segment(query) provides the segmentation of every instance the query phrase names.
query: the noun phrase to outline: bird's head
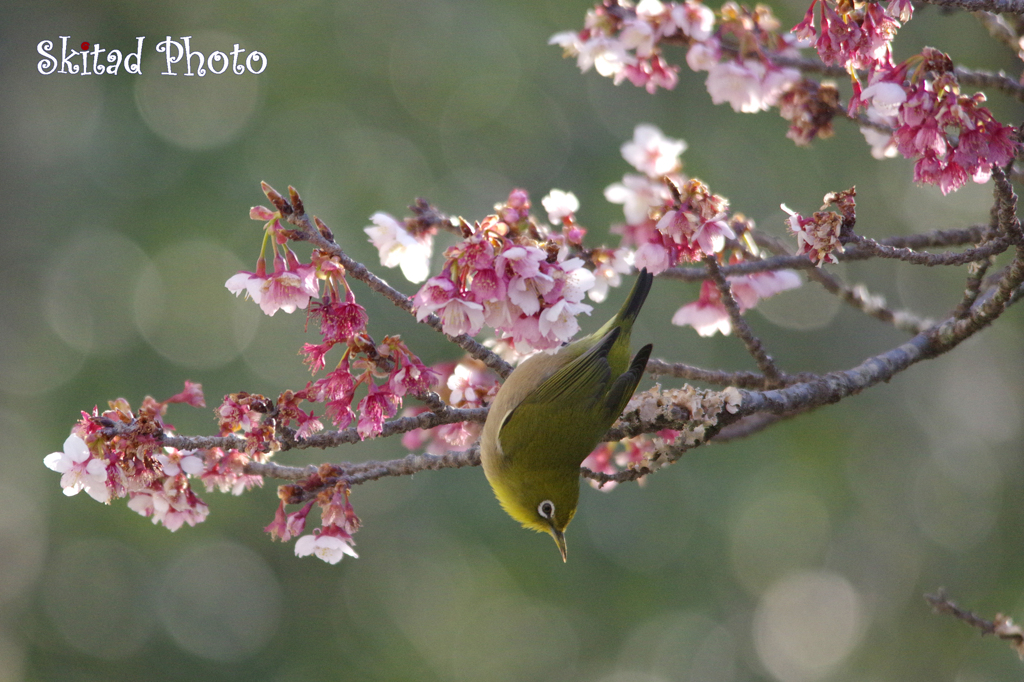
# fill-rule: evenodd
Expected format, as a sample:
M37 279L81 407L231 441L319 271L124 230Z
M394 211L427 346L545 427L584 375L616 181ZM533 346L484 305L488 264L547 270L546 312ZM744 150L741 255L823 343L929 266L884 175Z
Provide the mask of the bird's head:
M559 475L549 470L537 472L519 479L514 477L491 480L495 494L505 511L526 528L550 534L557 545L564 562L566 558L565 530L575 514L579 498L578 468L569 475Z

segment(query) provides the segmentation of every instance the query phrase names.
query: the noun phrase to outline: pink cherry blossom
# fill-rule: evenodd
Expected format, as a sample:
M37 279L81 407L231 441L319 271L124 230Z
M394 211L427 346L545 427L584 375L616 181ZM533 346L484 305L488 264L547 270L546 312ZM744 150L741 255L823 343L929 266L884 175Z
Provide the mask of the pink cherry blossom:
M294 551L297 557L313 555L330 564L337 564L346 555L357 558L357 553L351 548L351 537L345 538L341 533L324 531L320 533L318 528L313 534L300 537L296 542Z
M659 128L650 124L640 124L635 127L633 139L623 144L621 150L623 158L641 172L652 178L657 178L677 171L681 164L679 158L688 146L684 141L665 137Z
M107 485L108 474L106 461L93 457L84 440L76 434L72 434L65 440L63 451L51 453L44 458L44 466L61 474L61 486L65 495L72 496L84 490L98 502L107 503L110 498L110 491Z
M714 12L704 4L693 0L687 0L683 3L671 3L667 20L663 26L663 31L669 35L677 30L694 40L696 45L706 40L711 36L715 21Z
M262 276L256 273L242 271L232 276L226 281L225 285L228 290L238 296L244 291L255 303L259 304L262 297L262 285L267 278L265 274ZM260 261L261 266L264 261Z
M766 110L777 103L781 94L787 89L800 80L800 73L794 69L769 66L757 59L748 59L741 62L731 59L724 62L717 63L710 67L706 81L706 86L714 104L728 103L736 112L751 113Z
M390 268L400 266L403 274L409 282L418 283L422 282L428 278L433 237L428 234L417 237L408 232L403 224L385 212L376 212L370 218L373 225L364 228L364 232L369 236L371 243L378 249L381 265Z
M563 299L541 312L538 322L538 330L544 337L553 338L560 344L567 342L579 331L579 325L575 317L581 312L591 313L592 309L588 304L576 303Z
M644 244L637 248L634 258L634 263L637 268L645 268L654 275L660 274L671 266L670 251L660 243L649 242Z
M203 457L197 454L193 451L181 452L169 448L165 448L165 453L157 455L157 459L160 463L164 474L168 476L175 476L181 473L194 476L202 473L205 468Z
M484 323L484 309L482 304L462 297L456 284L442 274L427 281L414 298L413 304L416 310L418 321L422 321L435 312L440 318L444 332L453 336L465 333L471 335L477 334Z
M143 516L150 517L154 524L162 524L173 532L185 525L193 526L205 520L209 512L207 505L198 498L187 485L179 485L180 476L173 476L154 482L150 487L130 492L128 507Z
M633 224L639 223L647 219L651 209L659 207L665 204L672 198L667 186L663 183L643 175L631 174L625 174L621 183L613 183L604 190L604 196L609 203L622 204L626 222Z
M633 265L633 253L627 248L612 249L595 249L591 259L595 261L594 284L587 293L588 298L595 302L600 303L606 300L609 288L621 286L621 275L631 272Z
M806 218L793 211L784 204L780 207L791 216L787 221L788 228L797 238L799 253L808 255L812 262L819 267L825 262L832 263L839 262L835 254L843 252L843 247L839 240L842 221L839 214L824 211L816 212L812 218Z
M713 336L717 331L728 336L732 330L730 317L722 302L720 293L715 285L708 280L702 283L699 299L678 309L672 319L672 324L679 326L692 326L702 337Z
M602 443L595 448L580 465L596 473L600 473L611 475L618 473L618 468L613 464L614 458L614 454L616 447L614 443ZM588 478L587 481L593 488L607 492L609 492L617 486L617 481L611 481L602 484L593 479Z
M399 399L390 390L370 382L367 395L361 400L358 406L359 416L357 430L361 439L376 437L381 434L384 420L395 415Z
M230 493L236 496L255 487L263 487L263 476L244 474L244 466L252 459L244 453L236 450L224 451L220 448L207 449L205 458L206 462L204 469L200 476L208 493L216 489L223 493Z
M579 201L573 193L556 189L552 189L549 194L542 198L541 203L548 215L549 221L554 224L560 224L563 220L575 214L579 209Z
M797 273L791 270L780 270L752 273L744 275L727 277L733 295L742 310L754 308L759 300L769 298L780 292L801 286L802 281Z
M251 219L264 222L270 221L278 217L279 214L266 207L262 206L255 206L250 208L249 216Z

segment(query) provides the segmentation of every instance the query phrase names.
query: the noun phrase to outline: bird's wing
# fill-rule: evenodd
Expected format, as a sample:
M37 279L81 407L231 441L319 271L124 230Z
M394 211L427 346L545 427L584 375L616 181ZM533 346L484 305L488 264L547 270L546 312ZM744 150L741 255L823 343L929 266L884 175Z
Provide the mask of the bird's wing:
M570 399L575 401L588 398L587 392L597 395L598 391L603 393L610 377L611 370L607 358L622 329L617 327L611 330L597 343L590 349L558 370L533 391L520 403L520 407L529 404L548 405L556 401Z
M606 393L611 371L607 359L609 351L621 332L619 327L611 330L593 347L557 371L523 399L503 420L499 432L499 438L502 451L506 453L520 452L536 435L537 429L547 424L556 428L572 430L576 419L572 412L586 413L593 408L595 401ZM553 412L565 418L552 420Z
M609 411L610 420L614 421L621 413L633 394L645 370L653 345L647 344L639 350L633 359L628 370L617 378L609 390L605 405Z

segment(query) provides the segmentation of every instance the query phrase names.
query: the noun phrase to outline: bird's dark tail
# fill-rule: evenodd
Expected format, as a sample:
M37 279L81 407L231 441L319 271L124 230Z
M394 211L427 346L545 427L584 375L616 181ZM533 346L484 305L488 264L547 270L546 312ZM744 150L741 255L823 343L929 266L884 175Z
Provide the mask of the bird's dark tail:
M644 268L640 272L634 285L627 299L620 310L615 319L616 324L620 324L622 321L635 319L642 307L650 291L653 282L654 276Z

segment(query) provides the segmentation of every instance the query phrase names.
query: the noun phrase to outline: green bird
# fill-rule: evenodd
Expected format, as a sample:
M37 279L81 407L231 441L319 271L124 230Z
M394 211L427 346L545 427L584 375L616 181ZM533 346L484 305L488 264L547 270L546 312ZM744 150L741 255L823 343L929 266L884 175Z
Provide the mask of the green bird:
M578 502L580 466L620 414L633 393L643 373L653 346L646 345L630 360L630 334L634 321L650 290L654 277L643 269L620 311L595 333L564 346L555 354L540 353L527 359L509 375L491 404L479 443L484 472L499 502L508 514L526 528L551 534L565 562L566 558L565 530L575 514Z

